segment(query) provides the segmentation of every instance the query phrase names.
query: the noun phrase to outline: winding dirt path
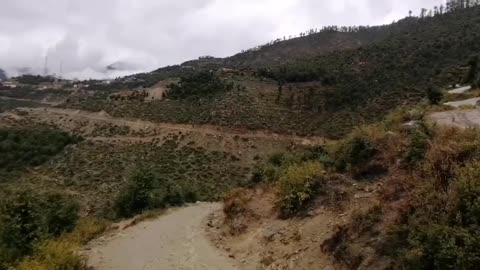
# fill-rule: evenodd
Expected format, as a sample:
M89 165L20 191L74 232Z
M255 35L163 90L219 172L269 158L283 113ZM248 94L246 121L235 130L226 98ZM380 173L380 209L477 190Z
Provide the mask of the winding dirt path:
M429 116L429 120L437 124L442 126L446 126L462 128L472 128L476 127L476 128L480 127L480 109L474 109L472 110L454 110L434 113Z
M146 221L124 230L105 239L100 239L91 244L90 249L87 254L89 266L96 270L233 270L237 269L232 260L212 245L206 234L206 220L209 214L220 209L222 204L198 203L191 206L173 210L169 213L151 221Z
M160 123L153 122L136 119L117 118L111 116L104 112L99 112L95 113L77 110L53 108L30 108L26 110L42 119L47 119L53 116L60 116L67 117L72 119L102 121L100 122L122 126L127 126L136 130L156 130L154 129L189 132L195 132L199 133L219 136L224 135L240 136L244 138L278 140L291 141L301 145L321 145L326 143L326 139L322 137L316 136L306 137L291 135L278 134L263 130L255 130L255 131L235 129L211 125L196 125L182 124ZM131 140L136 138L129 136L124 136L124 140ZM121 136L111 139L122 140ZM107 140L100 137L95 140Z

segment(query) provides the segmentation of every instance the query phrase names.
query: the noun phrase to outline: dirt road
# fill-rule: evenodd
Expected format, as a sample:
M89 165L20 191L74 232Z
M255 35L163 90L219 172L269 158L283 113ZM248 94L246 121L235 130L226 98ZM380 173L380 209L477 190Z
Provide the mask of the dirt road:
M287 141L288 140L300 145L320 145L325 144L326 140L322 137L303 137L299 136L278 134L261 130L252 131L248 130L241 130L209 125L197 125L181 124L159 123L135 119L116 118L109 116L107 113L103 112L94 113L77 110L61 109L57 108L30 108L32 109L25 109L30 112L31 115L36 115L40 119L50 119L53 117L67 117L71 119L100 121L104 124L106 123L121 126L127 126L130 128L138 131L143 130L164 130L190 132L222 136L223 135L240 136L243 138L262 139L281 140ZM121 140L121 138L116 138L117 140ZM130 137L125 139L131 139Z
M206 219L210 213L220 209L221 204L200 203L180 209L169 210L172 211L152 221L146 221L124 230L105 239L100 239L91 244L90 250L87 254L89 266L96 270L217 270L232 270L236 269L234 262L219 250L213 247L210 241L205 235Z
M470 90L471 90L471 86L463 86L465 87L461 87L448 91L449 94L461 94L466 92Z
M21 98L15 98L3 96L0 96L0 99L5 100L19 101L36 103L42 105L52 106L56 106L57 105L62 103L60 102L51 102L44 100L25 99Z
M480 98L472 98L466 100L456 101L444 103L445 105L457 108L464 106L476 106L480 100Z
M475 109L473 110L456 110L440 112L434 113L429 116L429 120L442 126L449 126L461 128L465 128L480 127L480 109Z

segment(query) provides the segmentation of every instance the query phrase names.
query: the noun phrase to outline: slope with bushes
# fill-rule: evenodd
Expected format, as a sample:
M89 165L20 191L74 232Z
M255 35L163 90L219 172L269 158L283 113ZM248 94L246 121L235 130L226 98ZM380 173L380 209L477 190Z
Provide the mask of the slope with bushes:
M88 99L75 104L68 104L64 106L97 111L105 110L113 115L144 118L162 122L209 124L252 129L267 129L281 133L313 134L339 138L347 134L359 123L372 123L379 120L389 112L399 106L410 106L428 97L438 101L439 97L432 96L437 89L463 81L469 71L469 65L480 50L479 36L480 30L478 20L480 13L480 6L476 6L426 18L409 17L391 25L358 31L368 36L376 31L382 32L382 38L355 48L337 50L312 57L254 69L232 75L219 73L221 78L236 84L233 90L192 100L173 98L151 102L125 101L111 101L103 99ZM271 46L282 46L294 41L284 41ZM299 38L307 42L316 35ZM182 73L189 73L192 69L184 69ZM202 85L199 76L196 83ZM201 72L202 66L195 70ZM217 70L221 65L216 68L207 68ZM348 33L335 33L341 35Z
M257 257L259 263L268 266L274 262L278 252L301 256L302 260L291 260L279 257L278 263L314 269L319 266L335 265L337 269L476 269L479 261L480 242L476 232L480 225L478 206L480 184L477 180L480 154L480 131L473 129L463 130L431 126L423 122L422 114L414 111L400 111L389 116L381 123L357 129L343 140L333 143L324 149L294 155L290 154L273 156L268 163L258 169L255 175L256 191L236 191L235 200L231 196L226 197L224 209L226 231L233 234L219 240L222 246L231 246L240 254L247 253L246 247L264 255ZM268 236L272 227L280 227L273 240L249 242L250 234L262 230ZM307 247L310 241L320 242L319 248ZM276 197L267 202L265 192ZM300 228L299 236L295 237L294 228ZM270 204L270 211L260 210ZM331 223L327 227L324 223L325 218ZM282 222L277 218L289 218Z
M62 151L67 145L79 142L81 138L67 134L68 133L57 130L45 128L28 129L26 128L0 128L0 150L2 154L0 157L0 182L8 181L12 177L27 167L31 167L38 166L44 163L49 159Z

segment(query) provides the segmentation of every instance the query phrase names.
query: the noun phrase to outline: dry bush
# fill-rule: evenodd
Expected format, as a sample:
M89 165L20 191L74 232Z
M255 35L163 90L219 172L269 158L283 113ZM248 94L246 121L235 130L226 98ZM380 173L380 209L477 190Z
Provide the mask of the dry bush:
M425 173L437 180L440 185L446 189L454 176L454 172L457 167L463 167L466 162L479 158L480 158L480 131L473 129L462 130L450 128L452 129L442 129L438 130L432 143L429 150L426 155L426 163L424 167Z
M253 217L253 213L248 209L248 203L252 200L251 190L246 189L242 188L238 188L233 190L224 196L224 202L223 211L225 215L225 224L229 227L231 235L237 235L243 233L247 228L247 219Z
M370 230L372 230L375 225L380 222L383 216L383 209L380 204L376 204L369 209L364 211L357 210L352 214L350 224L351 228L356 232L354 233L362 234Z
M85 259L78 252L81 247L104 232L108 228L109 223L103 220L91 219L86 219L81 221L80 221L74 231L56 240L48 240L44 242L36 248L34 255L25 259L13 268L16 270L88 270Z

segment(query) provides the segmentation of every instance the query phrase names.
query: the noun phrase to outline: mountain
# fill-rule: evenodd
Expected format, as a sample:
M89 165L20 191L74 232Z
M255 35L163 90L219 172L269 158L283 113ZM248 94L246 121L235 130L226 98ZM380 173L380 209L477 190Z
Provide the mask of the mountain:
M429 17L409 17L387 26L341 28L331 27L307 36L260 47L252 51L247 51L228 58L203 58L186 62L180 65L161 68L149 73L135 75L136 81L125 80L124 88L149 87L165 79L186 76L193 72L226 68L241 71L236 78L225 78L247 89L240 94L228 93L220 95L213 99L170 101L166 100L143 104L114 105L87 101L78 106L83 109L102 110L105 105L110 114L133 117L140 116L154 121L184 123L205 123L239 128L258 129L262 128L281 133L312 134L333 137L342 137L359 123L372 123L382 118L396 107L414 104L426 97L426 90L431 87L437 88L459 83L472 57L480 51L480 6L475 6ZM340 44L337 48L331 44ZM325 44L316 46L312 44Z

